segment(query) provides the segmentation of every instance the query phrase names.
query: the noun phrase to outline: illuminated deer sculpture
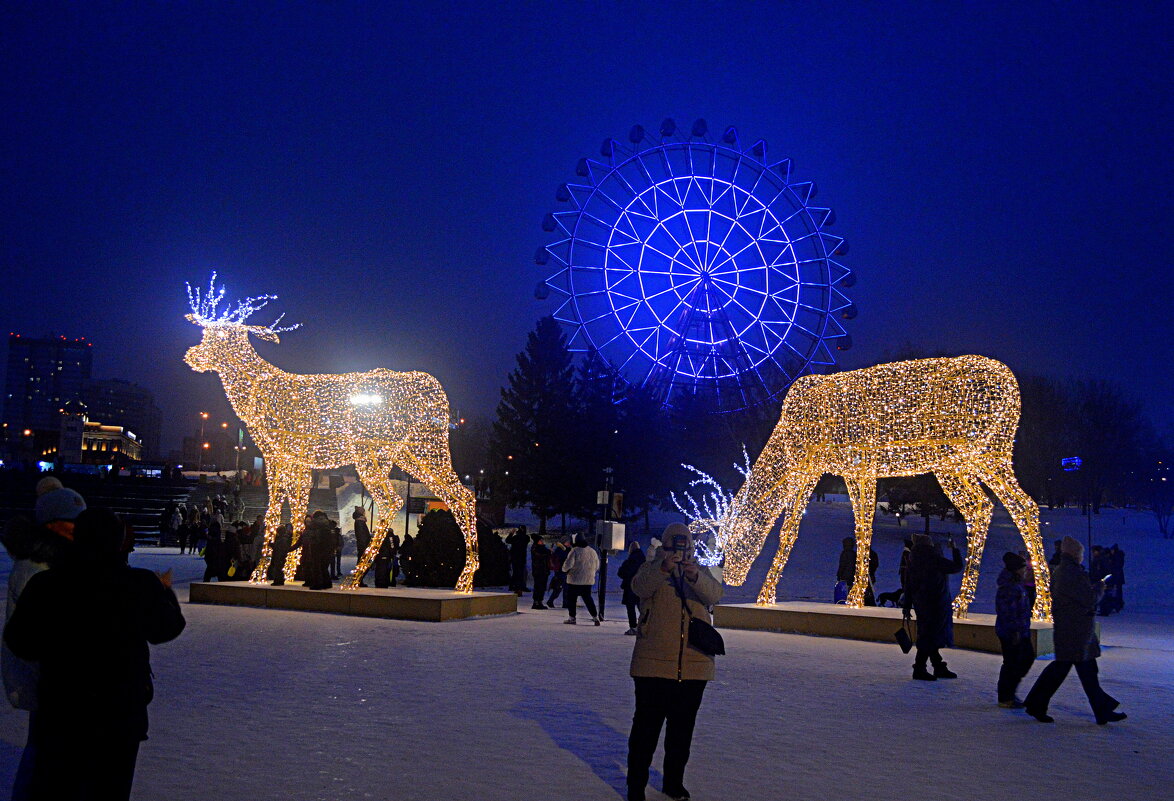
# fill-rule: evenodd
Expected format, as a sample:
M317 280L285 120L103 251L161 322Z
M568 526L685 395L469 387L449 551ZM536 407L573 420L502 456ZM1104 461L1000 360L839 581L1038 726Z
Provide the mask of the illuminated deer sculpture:
M898 362L826 376L808 375L796 381L785 398L779 422L719 525L726 559L724 581L741 586L776 520L785 512L777 551L758 598L758 604L773 604L778 581L797 536L802 511L819 478L826 472L844 477L856 520L856 569L848 604L862 607L868 580L869 554L878 478L934 473L944 492L966 520L968 546L961 590L954 602L955 613L962 617L973 599L993 506L982 485L989 487L1014 519L1031 557L1038 592L1032 616L1041 621L1050 618L1049 577L1039 531L1038 505L1019 487L1012 469L1012 447L1021 407L1016 379L1004 364L978 355Z
M260 358L249 341L249 334L276 344L279 333L298 327L279 328L280 318L269 326L247 325L246 319L276 296L246 298L230 310L217 313L225 289L215 289L215 273L206 294L188 287L190 310L187 319L203 328L202 341L187 352L184 360L194 371L217 371L234 410L263 454L268 474L269 494L263 551L250 581L264 583L284 502L289 502L292 521L299 521L307 511L313 470L353 465L379 509L369 548L359 556L355 571L341 586L353 590L368 570L387 533L391 519L403 502L390 483L390 470L397 465L416 477L450 508L465 538L465 564L455 589L471 593L478 563L474 495L459 482L452 468L448 438L450 421L447 397L437 379L423 372L396 372L385 369L334 375L299 375L287 373ZM300 557L300 549L291 552L283 568L287 580L292 580Z

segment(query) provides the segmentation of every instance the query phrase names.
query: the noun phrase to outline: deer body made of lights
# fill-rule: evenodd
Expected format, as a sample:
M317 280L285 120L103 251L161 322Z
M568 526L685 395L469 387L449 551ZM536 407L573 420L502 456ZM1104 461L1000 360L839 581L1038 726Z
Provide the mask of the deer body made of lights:
M260 358L249 341L249 334L277 343L279 333L296 328L277 328L280 318L269 326L246 325L245 320L275 296L244 299L230 311L216 312L225 290L215 290L215 273L206 295L187 287L192 312L186 318L203 328L202 341L187 351L184 361L197 372L217 371L229 401L261 451L267 468L269 491L264 546L251 582L265 582L284 502L290 505L292 526L307 513L313 470L353 465L379 510L370 545L358 558L356 569L341 585L343 589L355 589L371 565L387 533L392 517L404 503L390 483L390 470L397 465L416 477L450 508L465 538L465 563L455 589L471 593L478 563L474 497L452 470L448 436L450 419L445 391L434 377L422 372L396 372L386 369L344 374L300 375L287 373ZM283 568L287 580L292 580L300 559L301 549L291 550Z
M867 583L877 478L933 473L947 496L966 520L968 543L962 587L954 603L955 614L963 617L973 598L993 506L982 485L990 488L1014 520L1031 556L1038 593L1032 615L1038 621L1050 618L1049 577L1039 531L1038 505L1020 488L1012 469L1012 448L1020 411L1020 396L1014 375L1002 362L972 355L891 363L827 376L809 375L794 382L783 403L780 420L721 522L726 561L724 576L728 584L741 585L775 521L786 512L779 536L779 546L757 600L760 605L773 604L778 580L795 541L805 504L821 475L828 473L844 477L855 517L857 550L854 582L848 597L849 605L862 607Z

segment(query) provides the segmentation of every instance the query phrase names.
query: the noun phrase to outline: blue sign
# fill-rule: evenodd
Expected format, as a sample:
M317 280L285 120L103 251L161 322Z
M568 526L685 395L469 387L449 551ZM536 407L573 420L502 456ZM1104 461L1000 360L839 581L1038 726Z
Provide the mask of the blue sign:
M1061 463L1062 469L1067 472L1078 471L1082 465L1082 459L1079 457L1069 457L1061 459Z

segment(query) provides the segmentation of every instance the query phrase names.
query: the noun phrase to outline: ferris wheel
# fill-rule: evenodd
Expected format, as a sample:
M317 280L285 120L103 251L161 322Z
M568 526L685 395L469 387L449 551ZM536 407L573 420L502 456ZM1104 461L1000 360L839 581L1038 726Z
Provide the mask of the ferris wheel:
M840 291L855 284L854 274L835 259L847 252L845 240L825 230L835 221L831 209L812 205L816 184L793 180L791 159L768 163L762 139L743 150L736 128L726 128L719 141L708 141L706 121L698 119L686 135L668 118L654 140L639 124L630 130L627 145L611 138L602 143L602 160L582 158L575 169L580 181L561 185L555 198L566 207L545 216L542 229L559 237L538 250L536 262L556 268L535 290L540 300L554 294L560 302L553 316L571 328L570 348L575 351L593 352L615 365L629 382L651 388L669 407L691 397L705 397L709 409L720 412L737 411L779 398L796 378L818 366L834 364L831 347L845 351L852 343L839 321L856 317L856 306Z

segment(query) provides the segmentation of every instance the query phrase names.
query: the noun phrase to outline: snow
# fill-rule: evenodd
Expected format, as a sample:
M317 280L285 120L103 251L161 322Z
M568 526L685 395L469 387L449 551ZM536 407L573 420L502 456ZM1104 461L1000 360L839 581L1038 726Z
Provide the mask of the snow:
M135 799L448 799L561 801L622 798L632 695L627 671L631 648L613 575L604 626L565 626L561 611L531 611L527 602L517 615L437 624L185 604L189 627L177 641L153 649L157 696L151 707L151 737L139 754ZM1125 613L1101 619L1106 652L1100 663L1103 683L1131 716L1126 722L1098 728L1074 676L1059 690L1051 710L1057 722L1049 727L994 704L998 656L955 650L946 653L956 682L910 682L910 659L892 645L743 631L723 631L728 650L702 706L686 781L695 799L916 797L966 800L1042 794L1048 797L1138 799L1168 796L1166 768L1174 754L1174 606L1171 599L1174 541L1160 540L1149 517L1117 511L1094 520L1094 542L1117 543L1128 552ZM830 597L840 538L851 531L845 504L812 504L779 590L781 599ZM25 713L0 708L0 787L8 787L27 731ZM181 600L204 564L173 549L143 549L134 555L134 563L159 570L174 566ZM989 611L999 557L1015 536L1005 517L997 517L988 546L975 611ZM881 574L894 584L902 530L891 517L876 522ZM1045 512L1049 540L1067 532L1083 539L1085 520L1071 511ZM728 590L730 601L753 601L774 546L770 540L745 586Z

